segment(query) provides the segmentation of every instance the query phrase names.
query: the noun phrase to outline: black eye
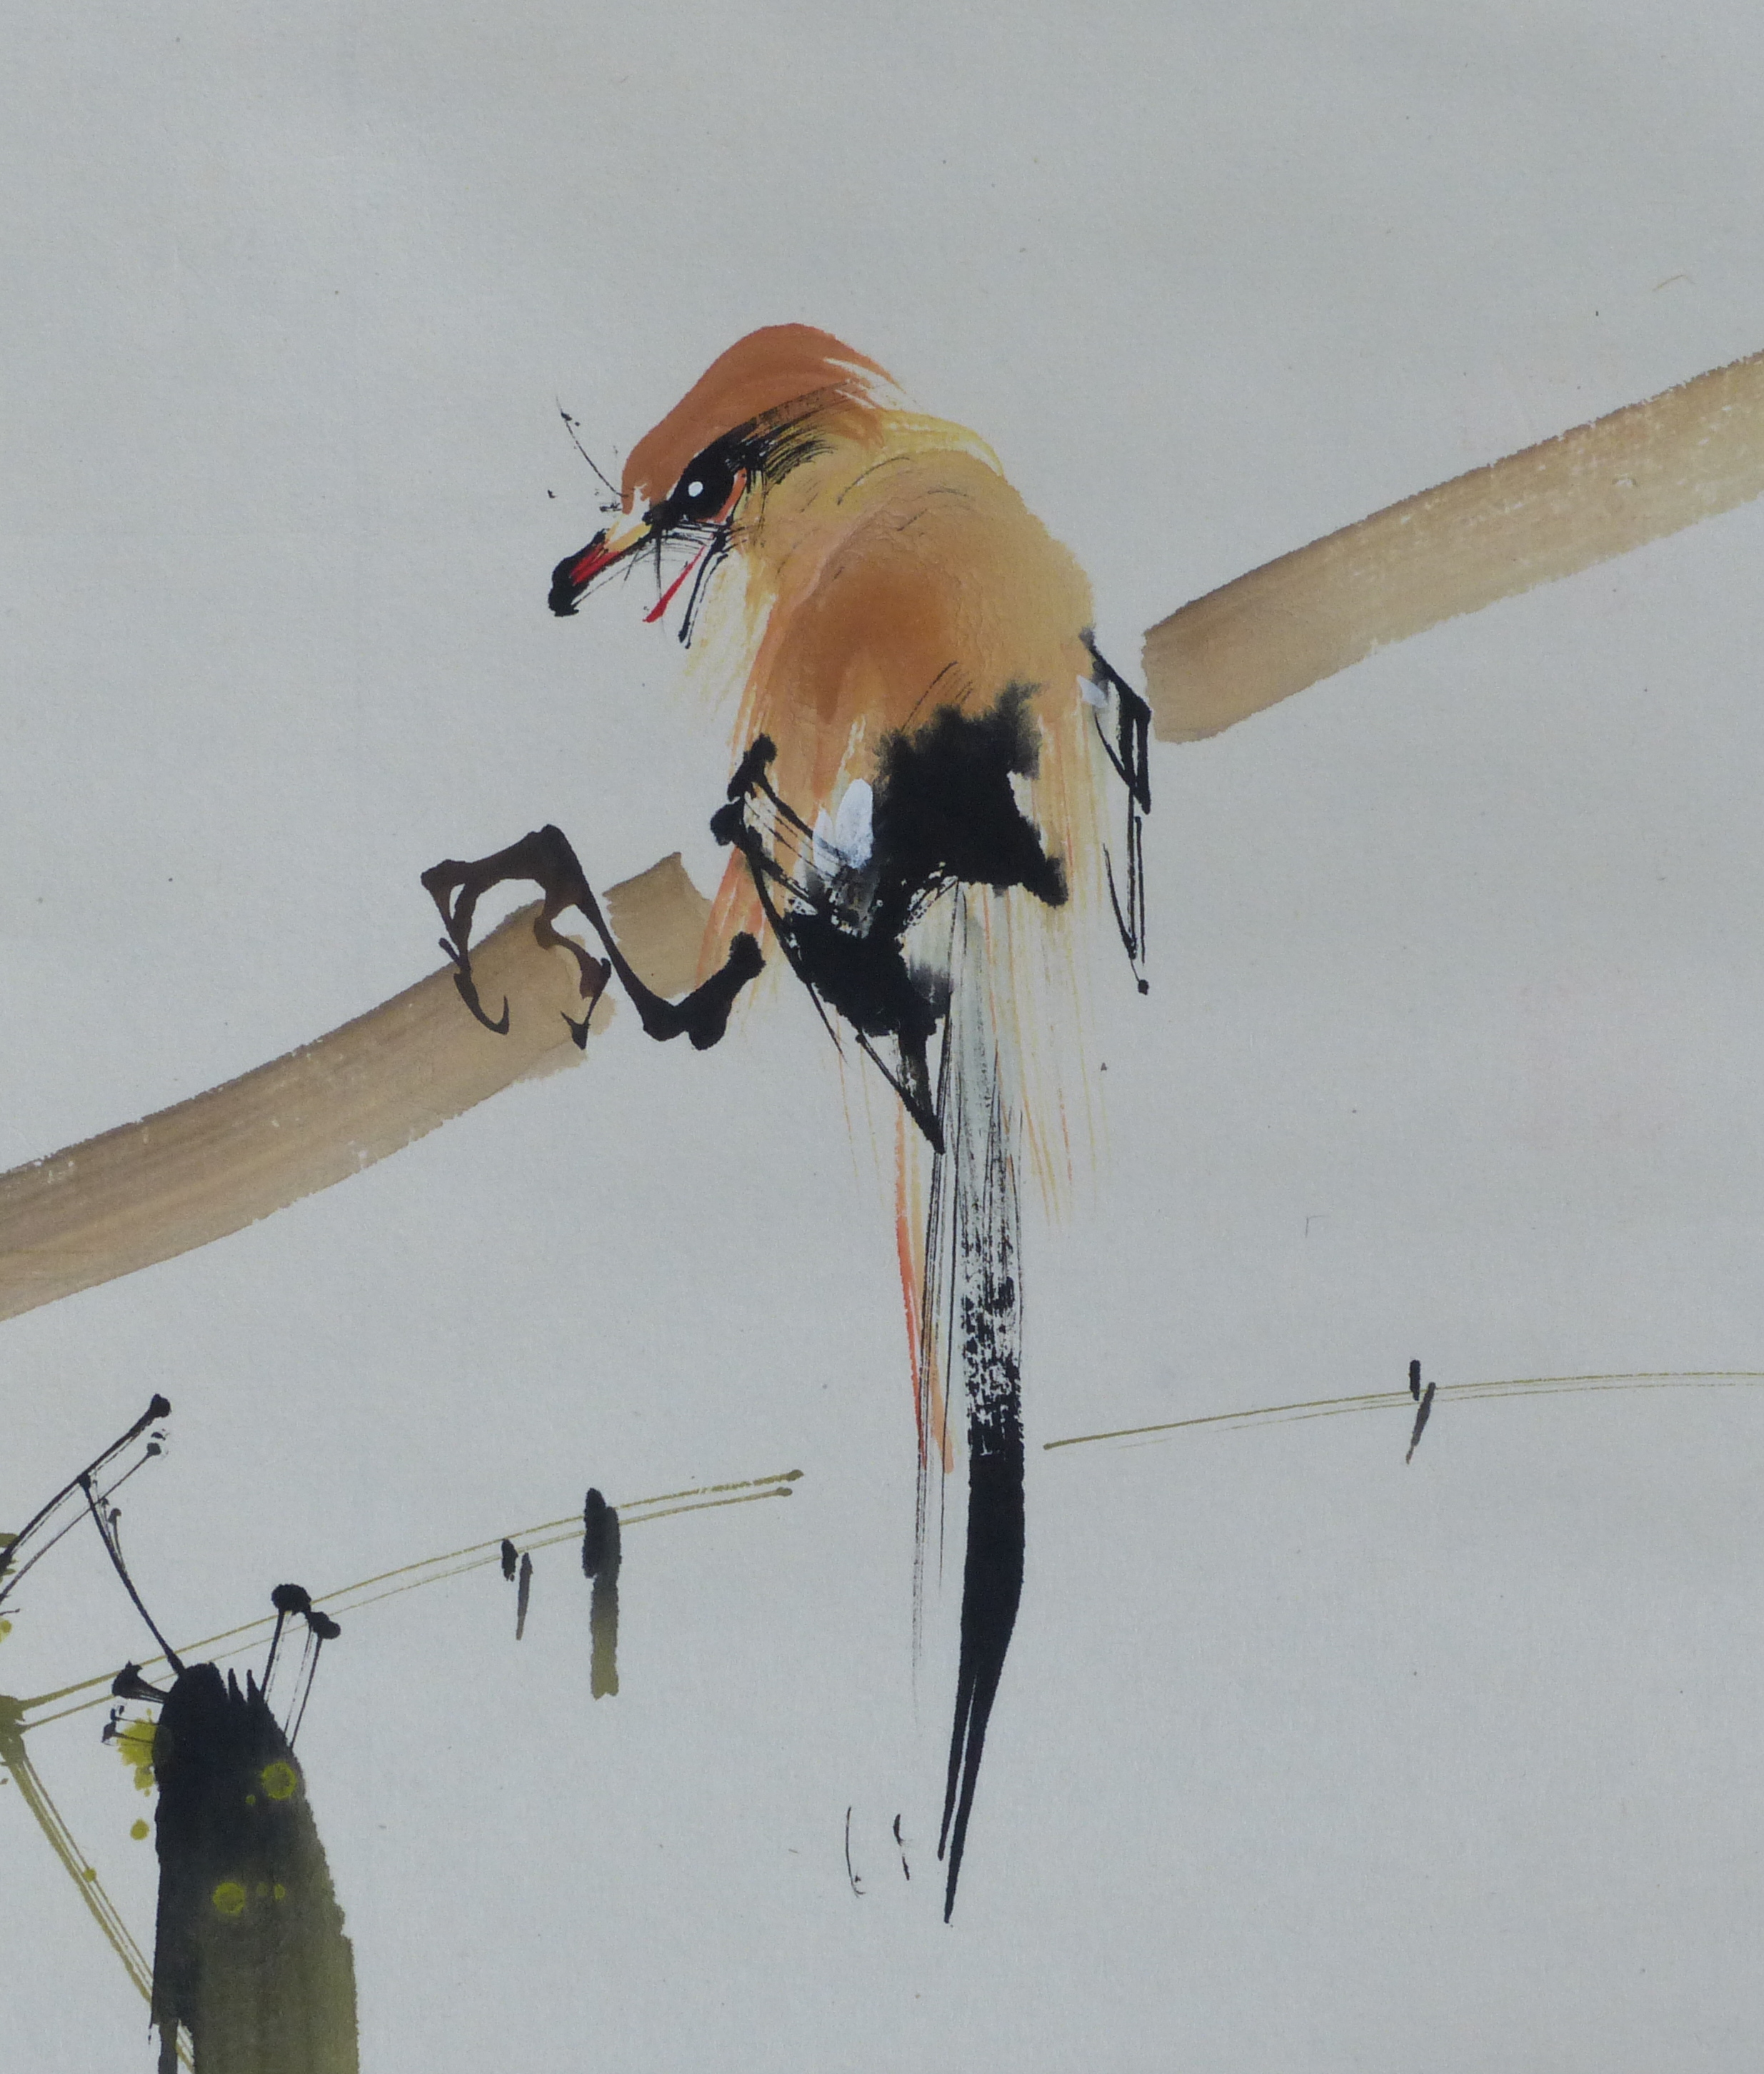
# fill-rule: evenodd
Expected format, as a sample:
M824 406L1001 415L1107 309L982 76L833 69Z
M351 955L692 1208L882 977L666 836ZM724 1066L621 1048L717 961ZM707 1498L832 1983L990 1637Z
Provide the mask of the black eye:
M700 453L684 470L668 503L675 520L700 521L714 518L727 503L735 487L737 470L733 459L728 452L713 447Z

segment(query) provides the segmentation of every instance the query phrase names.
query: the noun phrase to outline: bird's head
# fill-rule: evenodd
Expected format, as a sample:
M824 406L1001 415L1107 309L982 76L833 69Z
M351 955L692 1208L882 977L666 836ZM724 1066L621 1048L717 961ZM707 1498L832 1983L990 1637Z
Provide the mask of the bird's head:
M712 568L742 540L767 490L835 443L864 440L886 407L893 386L883 369L827 333L805 325L787 324L756 330L722 353L675 407L634 446L624 470L618 514L585 547L559 563L553 574L548 603L554 614L568 616L596 580L647 548L654 552L659 580L666 572L667 549L680 564L647 617L658 620L688 576L698 573L681 638L689 630L693 605Z

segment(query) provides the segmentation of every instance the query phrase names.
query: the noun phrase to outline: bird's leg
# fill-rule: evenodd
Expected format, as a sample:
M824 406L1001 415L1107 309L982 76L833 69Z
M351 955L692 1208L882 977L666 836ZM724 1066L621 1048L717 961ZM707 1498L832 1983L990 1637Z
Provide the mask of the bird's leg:
M549 824L494 854L471 863L445 859L422 874L422 882L436 902L447 932L441 945L456 965L456 984L468 1007L487 1028L505 1033L508 1026L506 1002L500 1018L492 1020L481 1004L470 969L470 931L479 899L498 885L523 879L535 882L544 898L535 932L541 944L568 949L581 967L583 996L590 1004L580 1022L568 1018L578 1045L585 1045L589 1019L611 974L616 974L648 1036L663 1042L684 1033L695 1048L705 1049L722 1037L733 1002L743 985L760 970L763 962L755 939L744 932L733 939L725 965L678 1003L666 1001L642 982L619 949L572 846L560 829ZM580 911L607 953L604 963L555 930L555 918L571 907Z
M941 1129L932 1097L927 1050L941 1013L915 983L903 955L903 940L915 900L929 896L926 887L890 876L886 866L838 868L830 874L816 860L815 830L774 787L766 772L777 752L770 739L758 737L730 781L728 802L710 824L717 841L734 846L748 864L757 899L792 969L806 986L830 1035L838 1042L828 1009L849 1023L860 1047L883 1074L936 1150L942 1150Z
M779 795L766 773L777 753L769 737L757 736L729 783L726 804L712 818L710 831L718 842L734 847L746 858L759 896L770 919L776 920L774 888L794 903L811 904L816 895L791 869L791 853L799 863L812 856L813 832L809 824Z

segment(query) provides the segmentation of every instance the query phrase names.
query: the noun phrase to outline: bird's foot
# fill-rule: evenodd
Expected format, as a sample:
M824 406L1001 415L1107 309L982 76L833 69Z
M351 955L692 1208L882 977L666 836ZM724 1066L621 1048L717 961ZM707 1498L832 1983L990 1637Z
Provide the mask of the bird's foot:
M612 975L616 974L648 1035L661 1042L684 1033L695 1048L705 1049L722 1037L735 997L764 965L758 943L745 932L734 937L723 967L678 1003L663 999L639 978L618 948L571 844L560 828L550 824L475 863L445 859L422 874L422 882L436 903L447 932L440 944L456 965L455 983L469 1010L488 1028L505 1034L509 1026L506 1000L499 1017L492 1019L480 1000L470 965L470 940L476 907L484 894L498 885L525 879L539 886L544 900L534 930L541 944L568 950L580 965L581 995L588 1005L581 1020L566 1017L578 1045L585 1045L589 1021ZM556 918L570 907L581 913L607 953L604 961L556 931Z
M580 994L587 1006L581 1019L566 1018L579 1045L585 1043L588 1023L611 976L612 967L556 929L555 918L569 907L576 907L601 930L597 906L573 849L559 828L548 824L490 856L471 862L444 859L422 874L422 883L436 903L446 932L440 946L455 965L455 984L469 1010L487 1029L506 1035L510 1024L506 998L500 1015L494 1019L482 1006L471 967L471 938L477 905L481 899L499 885L525 879L538 885L544 902L535 923L535 939L544 947L566 949L579 967Z

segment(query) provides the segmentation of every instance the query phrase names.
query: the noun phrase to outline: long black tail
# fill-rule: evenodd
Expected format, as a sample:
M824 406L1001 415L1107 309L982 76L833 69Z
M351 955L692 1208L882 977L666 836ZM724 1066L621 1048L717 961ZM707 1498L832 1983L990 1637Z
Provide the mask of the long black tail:
M1024 1452L1021 1397L1021 1295L1018 1275L1019 1218L1010 1117L998 1083L995 1053L959 1057L944 1089L956 1113L947 1118L944 1158L954 1163L950 1196L952 1366L960 1373L968 1407L969 1493L957 1691L939 1849L947 1863L944 1920L952 1915L987 1728L1014 1626L1023 1580L1025 1538Z

